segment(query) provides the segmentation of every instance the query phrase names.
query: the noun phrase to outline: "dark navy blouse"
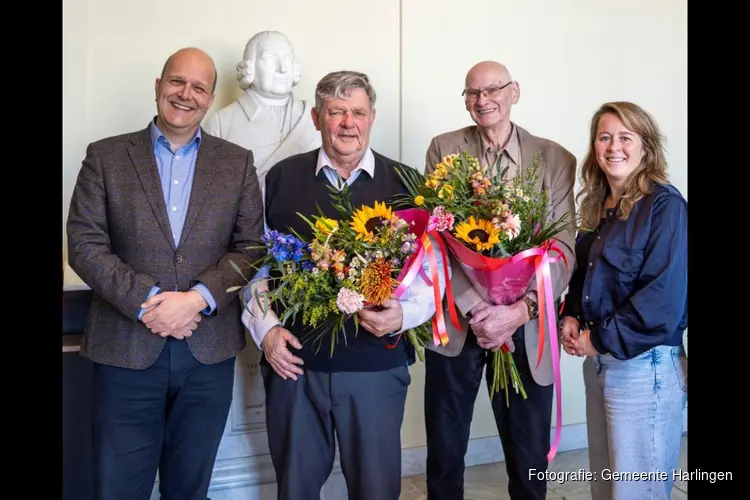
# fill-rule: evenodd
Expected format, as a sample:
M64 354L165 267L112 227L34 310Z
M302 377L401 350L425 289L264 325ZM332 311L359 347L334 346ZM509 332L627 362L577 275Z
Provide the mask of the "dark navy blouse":
M578 319L582 330L591 330L590 339L596 351L623 360L633 358L654 347L662 345L680 346L687 321L687 202L678 190L670 185L658 185L652 193L639 200L625 222L617 218L615 209L608 210L596 231L580 232L576 239L576 268L571 279L562 316L574 316Z

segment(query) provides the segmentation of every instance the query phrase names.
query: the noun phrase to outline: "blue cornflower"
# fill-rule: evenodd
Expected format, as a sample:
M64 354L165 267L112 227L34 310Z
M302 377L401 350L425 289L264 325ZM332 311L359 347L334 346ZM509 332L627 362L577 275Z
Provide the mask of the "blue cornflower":
M299 247L301 248L295 248L293 251L293 258L294 262L299 262L306 254L304 247Z
M285 262L292 259L298 263L307 253L308 244L300 240L293 235L285 234L275 230L269 230L263 235L262 240L272 253L274 258L278 262Z
M276 246L273 250L273 255L277 262L283 262L288 261L291 257L291 253L287 247L281 246Z
M280 239L283 239L284 235L275 230L268 230L264 235L262 239L267 246L271 247L278 243Z

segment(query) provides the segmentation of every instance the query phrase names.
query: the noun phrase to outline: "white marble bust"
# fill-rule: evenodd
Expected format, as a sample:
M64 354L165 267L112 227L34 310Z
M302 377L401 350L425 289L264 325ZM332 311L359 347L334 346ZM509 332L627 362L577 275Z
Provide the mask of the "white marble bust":
M309 151L321 146L321 138L312 121L310 106L307 101L296 98L291 89L300 81L301 73L300 63L296 60L292 45L285 35L277 31L263 31L254 35L247 43L242 61L237 64L237 79L243 92L236 101L208 117L203 125L207 132L244 147L252 151L262 191L265 190L265 174L278 161L295 154Z

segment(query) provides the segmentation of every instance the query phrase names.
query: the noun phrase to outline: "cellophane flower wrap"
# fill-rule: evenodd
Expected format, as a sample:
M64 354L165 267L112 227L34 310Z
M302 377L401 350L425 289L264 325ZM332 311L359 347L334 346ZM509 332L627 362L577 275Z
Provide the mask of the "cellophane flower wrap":
M531 257L554 247L554 237L568 227L567 214L557 219L551 217L548 195L541 187L539 176L540 156L536 154L529 165L521 167L511 179L504 180L507 169L499 171L500 157L493 175L488 167L466 152L446 156L425 175L404 170L400 172L410 191L410 198L400 200L400 205L420 207L430 213L430 221L437 224L453 256L458 262L475 289L487 302L497 305L510 305L521 299L528 289L539 268L539 261ZM509 387L526 399L526 394L508 346L504 344L493 356L494 377L490 390L492 397L501 390L505 391L506 402L509 406Z
M319 214L298 214L310 227L312 236L307 238L292 229L289 233L275 230L266 231L263 237L264 247L269 252L252 266L257 270L267 267L271 269L268 290L251 289L250 297L260 305L259 309L265 315L274 304L280 305L282 325L301 324L306 335L299 340L304 343L311 342L318 350L324 335L331 335L330 357L339 342L347 342L345 323L351 318L354 322L356 336L359 329L358 312L364 308L378 308L391 298L398 298L399 286L413 266L421 266L423 239L427 218L412 210L401 211L401 215L383 202L377 201L371 206L353 207L349 201L348 185L340 191L331 187L330 196L339 216L335 219L326 217L319 208ZM423 352L424 342L430 338L429 321L406 332L406 337L419 353ZM234 287L228 291L236 291L253 284L249 282L243 287ZM243 305L249 309L249 302Z

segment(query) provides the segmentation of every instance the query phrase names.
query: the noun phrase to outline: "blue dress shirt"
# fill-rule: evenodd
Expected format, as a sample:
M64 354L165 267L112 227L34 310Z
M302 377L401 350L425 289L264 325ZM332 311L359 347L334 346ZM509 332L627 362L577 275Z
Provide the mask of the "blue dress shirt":
M200 128L190 142L174 151L166 137L157 127L153 120L150 127L151 139L171 229L175 244L179 245L180 239L188 208L195 171L196 160L202 137ZM191 288L198 292L208 304L207 308L202 311L205 315L211 314L217 306L209 290L201 282ZM150 298L162 290L157 286L153 286L146 300ZM141 310L137 319L142 319L145 310Z
M595 231L578 234L576 244L577 264L571 280L562 316L573 316L579 319L581 330L590 330L590 339L594 348L601 354L611 354L614 358L622 360L631 359L656 346L665 345L677 346L682 344L682 337L687 325L687 202L672 185L658 185L653 192L638 201L626 221L618 219L615 209L610 210Z

